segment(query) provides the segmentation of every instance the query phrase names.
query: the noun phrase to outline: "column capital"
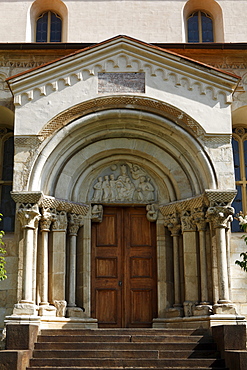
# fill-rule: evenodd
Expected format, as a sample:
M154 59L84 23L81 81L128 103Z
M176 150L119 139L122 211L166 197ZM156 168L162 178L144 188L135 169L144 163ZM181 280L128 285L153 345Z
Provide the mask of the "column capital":
M80 215L72 213L68 215L69 223L69 235L72 236L77 236L78 231L81 226L83 226L84 222L84 220L83 215Z
M181 228L181 223L179 215L177 212L175 212L166 216L164 220L164 226L168 228L172 235L173 236L179 235Z
M196 225L194 221L193 214L192 215L191 211L187 210L188 211L182 211L181 217L182 231L183 232L192 232L196 231Z
M51 223L55 221L56 219L56 211L55 209L43 208L41 210L40 226L41 232L45 231L49 232L50 230Z
M66 231L67 229L67 222L68 224L67 217L67 212L65 211L56 211L56 216L55 220L52 225L52 230L55 231Z
M23 228L35 229L36 227L36 225L40 218L39 208L37 204L25 203L27 204L21 203L18 208L17 211L17 216Z
M204 231L206 230L207 222L205 214L205 208L203 207L199 207L194 209L192 214L193 216L194 221L197 227L198 231Z
M206 213L207 220L212 223L213 227L216 228L227 228L229 220L230 221L232 221L232 219L234 212L234 208L230 206L216 206L214 207L209 207Z

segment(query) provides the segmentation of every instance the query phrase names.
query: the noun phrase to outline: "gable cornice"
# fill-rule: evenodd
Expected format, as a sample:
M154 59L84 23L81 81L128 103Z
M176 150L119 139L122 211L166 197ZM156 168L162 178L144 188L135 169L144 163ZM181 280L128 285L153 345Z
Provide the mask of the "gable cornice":
M224 95L226 104L231 102L230 96L238 80L237 76L231 74L227 74L214 68L159 48L128 38L116 38L62 58L58 60L7 79L7 81L14 96L15 105L22 105L22 96L26 95L28 100L33 100L34 96L34 90L37 90L40 97L45 96L47 87L51 85L53 91L58 91L58 82L61 80L65 87L71 85L71 79L75 77L77 81L81 81L85 78L84 74L94 76L99 72L112 72L112 68L116 71L122 71L120 61L125 60L124 71L140 72L144 72L152 77L162 76L164 83L173 83L175 87L186 86L188 91L193 91L194 86L199 87L200 95L206 95L207 90L211 90L212 100L218 100L219 93Z

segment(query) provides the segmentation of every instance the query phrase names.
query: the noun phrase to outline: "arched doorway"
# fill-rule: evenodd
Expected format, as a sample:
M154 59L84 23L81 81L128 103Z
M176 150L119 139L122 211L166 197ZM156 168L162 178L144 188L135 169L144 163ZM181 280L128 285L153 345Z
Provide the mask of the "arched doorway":
M83 221L83 227L78 237L80 249L77 253L77 272L76 305L85 309L84 315L89 318L93 315L106 326L150 326L154 317L164 317L166 309L174 304L171 261L173 257L170 236L164 235L164 218L158 211L161 205L201 195L205 189L216 187L214 171L206 153L192 130L188 130L169 119L153 113L126 108L113 108L90 113L78 118L63 126L42 144L28 181L28 190L41 189L47 197L51 196L61 200L87 205L91 209ZM136 295L131 293L131 278L125 274L125 279L129 280L127 291L118 298L119 292L123 281L122 277L127 269L134 271L134 275L147 275L150 266L144 254L133 260L132 266L122 258L119 267L119 276L116 272L116 255L98 255L92 249L92 241L96 249L95 239L99 238L99 234L110 238L99 242L108 245L113 243L114 227L110 229L105 224L108 212L112 212L112 207L116 209L116 213L120 212L122 220L128 218L125 213L141 209L143 220L141 226L145 225L145 232L149 227L155 230L149 233L155 239L154 250L155 262L152 266L152 277L157 276L158 284L154 278L151 294L137 286ZM112 180L117 181L122 174L120 167L124 165L127 169L127 176L132 182L119 186L120 193L115 197L111 194L97 193L97 182L110 181L110 176L114 175ZM113 276L115 286L103 290L100 284L94 288L93 280L98 272L105 278ZM97 226L94 225L94 205L103 207L103 222ZM150 309L132 312L130 308L143 306L149 295L155 305ZM153 225L146 218L147 206L153 206L157 214ZM124 222L120 222L122 228L117 239L129 239L129 229ZM109 302L113 303L121 301L121 307L115 306L114 312L104 313L102 308ZM143 190L142 185L151 184L154 190ZM144 235L135 224L135 236ZM122 255L126 248L120 243L118 254ZM102 293L97 305L96 290ZM143 239L141 245L151 243ZM167 267L170 271L168 280L166 272ZM98 260L92 265L93 258ZM53 291L55 296L56 290L53 286ZM131 249L128 240L127 247ZM98 187L103 189L103 184ZM126 301L129 307L125 307Z

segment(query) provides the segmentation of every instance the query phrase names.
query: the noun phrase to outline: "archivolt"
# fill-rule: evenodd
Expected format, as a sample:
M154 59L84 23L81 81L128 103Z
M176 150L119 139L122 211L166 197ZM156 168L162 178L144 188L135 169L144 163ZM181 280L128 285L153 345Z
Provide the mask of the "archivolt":
M110 109L110 104L106 110L97 103L96 112L86 114L67 125L62 125L61 129L49 139L45 140L40 147L30 175L28 190L41 190L47 195L52 195L60 198L83 202L87 199L88 189L103 168L112 163L127 161L137 164L146 169L159 187L160 201L165 202L182 199L200 194L207 188L216 189L216 179L212 165L204 149L192 135L169 119L163 117L160 115L134 109L131 103L127 108ZM176 118L182 121L183 117Z
M117 95L113 96L105 96L83 102L59 114L49 121L44 128L40 131L39 136L43 138L47 138L63 127L67 125L74 120L94 112L116 108L125 108L138 110L146 112L151 112L169 119L178 125L184 128L192 134L198 136L204 134L204 131L197 121L196 121L188 115L177 108L173 106L161 101L139 96L134 96Z

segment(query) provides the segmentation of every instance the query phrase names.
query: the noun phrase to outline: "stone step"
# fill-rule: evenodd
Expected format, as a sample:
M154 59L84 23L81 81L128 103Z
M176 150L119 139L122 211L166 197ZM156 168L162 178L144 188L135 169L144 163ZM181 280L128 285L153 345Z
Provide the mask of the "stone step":
M143 328L137 329L125 328L120 329L44 329L41 331L41 335L57 336L59 335L74 336L79 335L77 336L83 335L81 336L88 335L146 335L162 335L191 336L195 335L199 336L207 334L207 329L163 329Z
M117 335L119 334L113 335L94 335L68 336L59 334L58 336L52 335L53 336L46 335L42 335L38 337L38 342L53 342L53 341L57 342L61 341L66 342L161 342L184 342L182 343L190 342L194 343L201 342L206 342L211 341L210 337L197 336L173 335Z
M73 367L53 367L55 366L49 367L51 366L45 367L39 367L34 366L36 367L27 367L27 369L25 370L123 370L123 368L121 367L76 367L76 369ZM228 368L222 367L183 367L179 366L181 367L156 367L152 369L163 370L208 370L212 369L217 370L229 370ZM150 370L150 368L148 367L125 367L124 370Z
M145 349L154 350L186 350L190 351L197 350L216 350L217 347L215 343L211 342L206 342L186 343L182 342L178 343L170 342L164 343L154 342L156 343L146 342L100 342L58 342L52 341L54 342L41 342L35 343L35 349L40 350L47 350L51 349L58 350L108 350L147 350Z
M52 366L44 367L34 366L36 367L27 367L27 369L25 370L123 370L123 368L121 367L76 367L76 369L73 367L56 367ZM213 368L211 367L184 367L178 366L180 367L156 367L152 369L163 370L209 370ZM124 370L150 370L150 368L148 367L125 367ZM224 367L213 367L214 370L230 370Z
M170 368L178 367L182 368L185 367L189 368L202 367L224 367L224 361L220 359L144 359L140 358L136 359L126 359L92 358L41 358L32 358L30 361L30 367L34 366L45 367L67 367L65 366L73 368L79 367L92 367L90 368L101 367L105 368L108 367L138 367L155 368L172 367Z
M92 350L72 350L68 351L60 350L35 350L33 357L36 358L142 358L140 359L149 358L157 359L180 358L211 358L211 359L219 357L219 352L212 350L198 350L194 351L178 350L132 350L101 350L96 349Z

